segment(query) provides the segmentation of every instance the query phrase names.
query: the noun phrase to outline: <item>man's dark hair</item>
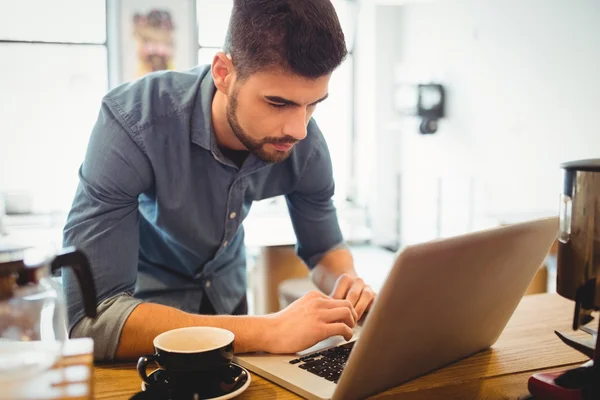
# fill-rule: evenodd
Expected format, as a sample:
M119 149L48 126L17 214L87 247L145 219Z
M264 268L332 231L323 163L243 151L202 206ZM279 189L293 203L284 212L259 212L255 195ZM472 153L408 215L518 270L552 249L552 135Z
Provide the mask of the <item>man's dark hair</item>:
M239 79L243 79L256 72L267 70L274 67L280 67L287 71L306 78L317 78L332 72L340 65L347 55L345 40L339 21L331 0L235 0L229 24L224 50L231 57Z

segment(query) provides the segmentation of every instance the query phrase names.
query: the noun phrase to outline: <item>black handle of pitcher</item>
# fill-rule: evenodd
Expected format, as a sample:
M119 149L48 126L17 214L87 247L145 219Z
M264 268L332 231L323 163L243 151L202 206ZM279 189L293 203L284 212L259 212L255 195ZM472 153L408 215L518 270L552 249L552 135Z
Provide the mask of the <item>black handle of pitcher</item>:
M61 249L51 264L51 272L63 267L70 267L74 272L78 280L80 287L84 304L85 314L91 318L95 318L97 313L96 306L97 299L96 290L93 279L90 264L88 258L83 252L72 247Z

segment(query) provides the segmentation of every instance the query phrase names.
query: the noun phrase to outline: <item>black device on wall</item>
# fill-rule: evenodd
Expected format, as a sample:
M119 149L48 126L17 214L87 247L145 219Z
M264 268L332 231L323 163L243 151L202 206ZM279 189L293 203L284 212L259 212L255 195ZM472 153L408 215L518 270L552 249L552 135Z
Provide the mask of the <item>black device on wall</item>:
M428 84L418 84L418 92L417 115L422 118L419 128L421 134L432 134L438 131L438 120L444 116L445 102L445 94L444 87L440 84L430 83Z
M438 128L438 120L445 116L445 90L442 84L436 83L402 83L397 86L394 95L394 106L396 111L405 116L412 116L420 118L419 131L422 134L432 134L437 132Z

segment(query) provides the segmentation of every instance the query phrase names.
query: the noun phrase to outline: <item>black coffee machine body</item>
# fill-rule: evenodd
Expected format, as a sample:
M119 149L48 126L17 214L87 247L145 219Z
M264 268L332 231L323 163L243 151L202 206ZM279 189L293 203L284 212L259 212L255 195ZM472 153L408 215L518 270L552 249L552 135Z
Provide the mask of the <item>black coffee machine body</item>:
M562 296L575 302L572 330L580 330L590 335L585 338L564 333L556 332L559 338L566 344L589 357L590 361L578 368L568 370L558 374L544 373L534 375L529 382L530 392L538 399L600 399L600 343L598 333L600 327L593 317L594 312L600 310L600 158L569 162L561 165L563 176L563 186L560 198L560 219L557 264L557 292Z

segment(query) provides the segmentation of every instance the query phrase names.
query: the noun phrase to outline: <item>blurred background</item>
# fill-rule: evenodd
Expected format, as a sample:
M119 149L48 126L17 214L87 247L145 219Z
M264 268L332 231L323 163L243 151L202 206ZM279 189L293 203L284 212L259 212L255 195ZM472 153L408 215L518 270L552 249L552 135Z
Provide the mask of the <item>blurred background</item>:
M396 252L406 245L548 215L557 215L561 180L560 162L600 156L600 132L595 124L600 103L600 3L596 0L412 0L333 0L345 33L350 55L332 77L329 100L319 105L315 116L330 146L336 183L335 201L345 236L354 251L358 271L376 270L371 281L382 282ZM77 185L77 173L104 94L111 88L159 69L185 69L210 62L223 43L232 1L186 0L19 0L0 0L0 248L16 244L60 246L63 226ZM277 198L257 203L245 223L251 283L256 290L279 291L281 281L306 275L302 267L273 279L273 264L288 265L295 241L284 201ZM552 274L552 260L547 262L539 291L553 290L546 285L546 274ZM275 307L266 303L255 310L265 312Z

